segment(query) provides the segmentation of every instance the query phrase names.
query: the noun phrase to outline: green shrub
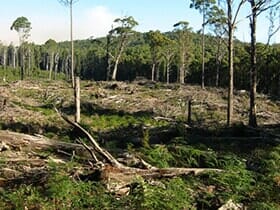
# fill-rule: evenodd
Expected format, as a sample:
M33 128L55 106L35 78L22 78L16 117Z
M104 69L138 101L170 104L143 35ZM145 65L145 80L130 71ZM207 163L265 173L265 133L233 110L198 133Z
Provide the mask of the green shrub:
M150 148L145 148L144 147L143 152L145 156L145 159L147 159L147 162L151 163L151 164L161 168L169 167L169 165L170 163L175 161L173 157L170 153L165 145L155 145L154 147Z
M142 208L145 209L159 209L157 210L164 209L194 209L192 192L189 187L189 186L185 184L183 180L179 178L173 178L175 179L171 179L168 181L164 181L163 184L165 186L153 186L148 184L144 184L144 200L142 204Z

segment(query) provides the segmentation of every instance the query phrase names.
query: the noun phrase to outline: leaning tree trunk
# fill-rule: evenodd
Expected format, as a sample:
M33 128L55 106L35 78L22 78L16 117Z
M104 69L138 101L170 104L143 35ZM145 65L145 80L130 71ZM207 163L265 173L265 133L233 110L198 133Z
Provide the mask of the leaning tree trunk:
M256 96L257 77L257 73L256 54L256 28L257 14L257 10L255 2L255 0L251 0L250 2L251 4L252 16L250 20L251 21L250 25L251 29L251 56L250 85L250 102L249 121L249 125L253 127L257 127L256 108L255 100Z
M121 56L123 52L125 45L125 41L126 37L123 37L121 41L120 48L118 49L120 49L116 58L115 62L112 76L112 80L115 81L116 79L118 67L118 65L120 61Z

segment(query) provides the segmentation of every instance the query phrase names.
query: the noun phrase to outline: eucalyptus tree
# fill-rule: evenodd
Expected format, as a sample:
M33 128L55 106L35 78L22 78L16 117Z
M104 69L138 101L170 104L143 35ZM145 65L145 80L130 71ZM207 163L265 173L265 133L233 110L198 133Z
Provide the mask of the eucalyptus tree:
M111 30L110 30L108 35L109 39L110 39L114 38L116 42L116 47L114 53L115 54L109 53L110 57L114 62L114 66L111 78L112 80L116 80L116 79L118 68L119 63L122 55L126 47L129 42L130 38L136 32L132 29L139 24L138 23L132 16L127 16L129 17L118 18L114 20L114 23L118 25Z
M175 24L174 25L175 29L174 31L176 35L177 41L177 46L179 54L179 72L178 81L182 84L184 84L185 81L186 69L187 68L189 63L190 63L190 31L193 30L189 27L189 23L186 21L181 21Z
M234 72L234 62L233 58L234 42L233 37L234 39L234 32L237 26L238 20L238 16L242 7L246 2L248 0L220 0L218 5L220 9L222 9L226 15L225 16L227 25L226 29L228 38L227 44L228 52L228 75L229 79L228 90L228 97L227 118L227 124L229 127L232 123L233 109L233 94L234 82L233 84L234 78L233 76Z
M251 33L251 47L250 51L251 56L250 81L250 99L249 120L249 125L255 127L257 126L256 107L255 100L256 96L257 82L257 67L256 46L256 38L257 18L258 16L267 10L272 7L277 7L280 3L280 1L269 0L247 0L250 4L251 11L249 16Z
M52 39L50 39L45 42L46 54L46 70L49 70L49 78L51 81L52 77L52 73L55 67L56 70L57 68L57 60L58 58L57 45L56 41Z
M216 50L215 57L216 67L215 86L217 87L219 86L220 74L220 68L222 60L225 55L226 50L224 49L226 45L225 39L227 22L225 14L223 10L214 5L211 10L208 14L208 20L210 27L210 29L213 33L215 37L215 44Z
M13 68L14 70L16 67L16 58L17 60L16 56L17 58L16 53L17 55L16 50L17 50L15 46L14 47L13 43L9 43L11 44L7 47L7 64Z
M70 13L70 34L71 50L71 76L72 86L74 89L75 83L75 79L74 62L74 49L73 32L73 5L79 1L80 0L58 0L60 3L67 7L69 7Z
M150 47L152 64L151 75L151 80L154 81L155 79L155 75L159 75L158 74L158 71L156 71L157 67L158 66L160 62L161 50L164 44L165 40L165 36L158 30L154 31L149 31L146 35L146 39ZM160 79L158 77L158 76L156 76L156 80Z
M170 82L170 76L171 64L175 56L175 48L176 46L175 41L166 36L165 35L164 42L162 52L162 53L164 60L165 64L164 69L164 76L166 76L166 83L169 84Z
M58 1L64 5L64 6L69 7L70 11L70 33L71 51L71 77L72 87L74 90L74 95L75 99L76 109L75 121L78 122L80 121L80 104L79 100L80 93L76 91L80 91L79 88L79 78L76 78L75 80L74 62L74 50L73 31L73 5L79 1L80 0L60 0ZM76 86L77 84L78 88Z
M25 53L24 44L27 40L30 35L31 28L31 24L27 18L22 16L23 17L18 17L12 24L10 28L12 30L14 30L18 32L20 49L21 59L20 58L21 72L21 78L22 80L24 76L25 64Z
M3 67L4 69L6 66L7 61L6 63L7 60L7 47L0 42L0 52L1 52L0 56L1 60L1 64Z
M205 27L207 23L207 14L211 11L212 5L213 5L217 2L214 0L191 0L190 8L193 8L198 9L201 14L202 12L202 65L201 82L201 86L204 90L205 74Z

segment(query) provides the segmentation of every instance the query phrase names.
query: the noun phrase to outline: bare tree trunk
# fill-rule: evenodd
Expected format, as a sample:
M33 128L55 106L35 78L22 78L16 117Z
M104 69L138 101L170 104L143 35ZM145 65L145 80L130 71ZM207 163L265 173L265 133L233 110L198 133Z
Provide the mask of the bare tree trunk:
M51 52L50 57L50 63L49 76L49 80L53 79L52 78L52 74L54 63L54 52Z
M31 50L29 46L28 49L28 70L27 75L30 76L31 68L31 57L32 59Z
M205 3L203 3L203 16L202 31L202 67L201 82L201 88L204 89L205 87L204 80L205 82L205 14L206 16L205 11Z
M182 46L183 52L181 54L181 64L179 74L180 81L178 81L182 84L186 83L185 82L184 80L185 76L185 51L184 53L185 49L184 42L183 44L183 48Z
M71 1L70 4L70 31L71 47L71 72L72 86L74 89L75 85L75 81L74 66L74 49L73 34L73 16L72 11L73 1Z
M21 51L20 49L21 53L20 52L21 56L20 54L21 59L21 63L20 66L21 64L21 68L20 79L23 80L24 79L25 69L25 50L23 45L21 43Z
M220 36L217 48L216 59L216 73L215 86L218 87L219 85L220 73L220 69L221 61L223 56L219 53L221 53L221 47L222 41Z
M255 100L256 96L257 76L256 56L256 28L257 14L257 10L255 2L255 0L251 0L250 2L251 4L252 16L250 20L251 36L251 59L250 78L250 101L249 120L249 125L253 127L257 127L256 108Z
M109 35L107 35L106 44L106 66L107 64L106 69L106 78L104 78L108 81L110 80L111 76L110 77L111 71L111 61L110 52L111 36Z
M155 63L152 64L152 68L151 77L152 75L151 80L154 81L155 67Z
M12 56L13 58L12 57L13 67L15 70L16 66L16 49L14 46L13 50L13 54Z
M75 77L75 91L74 95L75 97L76 113L75 118L75 122L78 123L80 122L80 79L79 77Z
M126 37L123 37L123 41L122 39L120 46L120 49L116 58L115 62L112 76L112 80L116 80L117 73L118 67L119 62L123 51L124 50L125 42Z
M228 37L229 35L228 42L228 54L229 72L229 78L228 97L227 118L227 125L230 126L232 122L233 108L233 32L234 28L232 24L232 9L231 0L227 0L228 2Z
M166 61L166 83L169 84L170 83L169 78L170 80L169 76L170 78L170 65L169 61Z
M3 49L3 60L2 64L5 69L6 66L6 58L7 60L6 54L7 52L5 46Z
M58 69L59 57L59 53L56 53L54 59L54 80L56 80L56 77Z

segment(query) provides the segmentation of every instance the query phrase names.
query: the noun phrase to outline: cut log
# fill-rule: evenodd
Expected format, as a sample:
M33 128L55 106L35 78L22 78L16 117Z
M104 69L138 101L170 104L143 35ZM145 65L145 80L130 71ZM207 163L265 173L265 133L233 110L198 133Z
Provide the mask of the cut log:
M0 130L0 141L8 146L12 149L21 150L47 150L51 149L55 151L56 150L64 150L71 152L73 151L80 156L84 156L86 150L85 149L81 144L70 143L52 140L40 135L36 136L29 135L5 130Z
M91 143L94 149L100 155L108 162L112 165L118 167L122 167L123 165L116 160L109 152L101 148L99 145L91 135L81 126L77 123L76 122L72 122L67 116L61 113L55 108L56 112L68 123L76 128L85 135L85 136ZM92 153L91 154L92 156Z
M172 177L185 175L192 174L196 175L205 172L219 172L223 171L219 169L203 168L160 168L154 167L144 161L142 161L145 167L145 169L138 168L125 166L116 159L106 150L101 148L92 136L82 127L77 123L73 122L66 116L61 113L56 109L56 110L64 120L76 128L84 134L88 139L91 143L95 151L99 153L105 160L107 164L97 167L101 175L100 177L106 184L108 190L115 192L128 186L140 177L146 180ZM96 168L95 171L96 174Z

